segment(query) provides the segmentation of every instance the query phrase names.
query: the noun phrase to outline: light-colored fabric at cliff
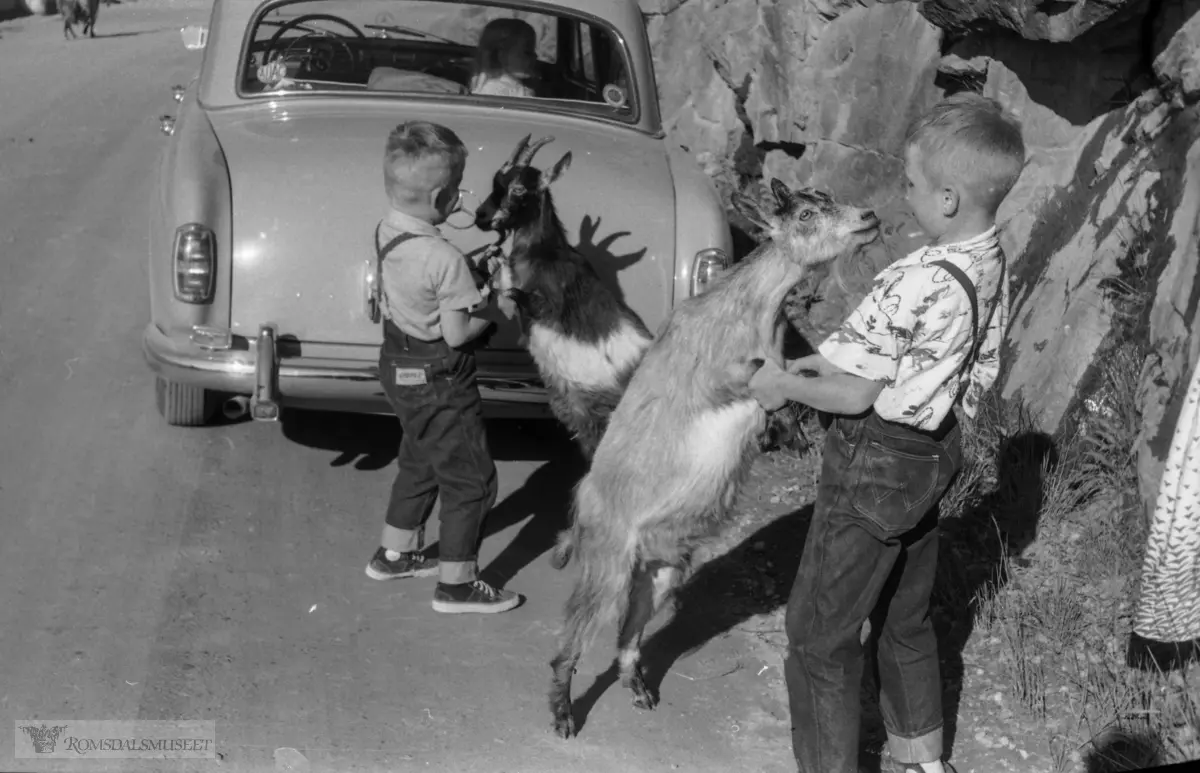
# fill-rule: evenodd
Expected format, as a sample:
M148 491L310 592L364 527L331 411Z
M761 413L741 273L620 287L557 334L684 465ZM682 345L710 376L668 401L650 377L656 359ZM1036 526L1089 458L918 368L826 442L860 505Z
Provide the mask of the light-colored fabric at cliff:
M1145 638L1163 642L1185 642L1200 638L1200 362L1194 369L1176 426L1160 484L1143 566L1142 586L1134 630Z

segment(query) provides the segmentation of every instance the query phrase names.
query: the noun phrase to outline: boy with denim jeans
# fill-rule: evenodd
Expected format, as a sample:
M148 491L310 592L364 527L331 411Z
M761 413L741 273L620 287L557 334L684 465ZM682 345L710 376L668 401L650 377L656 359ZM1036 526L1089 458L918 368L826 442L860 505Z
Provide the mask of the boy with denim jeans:
M789 363L786 372L768 362L749 383L763 407L774 410L790 399L835 415L824 442L822 473L811 523L785 617L790 650L784 667L792 716L794 753L802 773L847 773L858 770L860 681L864 658L859 630L874 612L886 614L878 642L881 706L892 758L904 770L943 773L942 691L936 638L929 611L937 560L939 502L961 465L960 431L953 408L960 398L964 414L974 417L981 394L995 382L1008 312L1007 276L995 224L995 212L1023 169L1025 153L1020 128L994 101L974 94L960 94L940 102L911 124L905 143L908 202L931 244L891 264L876 276L873 289L839 329L818 347L818 353Z
M391 207L375 231L384 332L379 365L381 384L403 430L381 544L366 568L367 575L378 580L440 574L432 604L438 613L503 612L518 606L521 597L511 591L495 589L477 578L477 547L482 523L497 497L497 475L484 432L474 354L463 346L486 335L494 324L475 314L486 303L464 255L443 238L437 227L457 209L467 150L457 135L447 127L427 122L412 121L396 126L387 140L383 175ZM420 532L441 493L439 559L427 559L420 553Z

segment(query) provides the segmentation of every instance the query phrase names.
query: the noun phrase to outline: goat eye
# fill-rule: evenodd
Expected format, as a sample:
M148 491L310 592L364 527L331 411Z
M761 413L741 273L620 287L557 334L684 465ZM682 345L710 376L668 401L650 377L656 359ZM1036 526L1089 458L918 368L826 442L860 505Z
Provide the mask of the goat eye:
M526 189L522 186L513 186L509 191L510 195L519 197L525 195Z
M799 220L804 221L810 220L813 215L813 210L803 210L799 215Z

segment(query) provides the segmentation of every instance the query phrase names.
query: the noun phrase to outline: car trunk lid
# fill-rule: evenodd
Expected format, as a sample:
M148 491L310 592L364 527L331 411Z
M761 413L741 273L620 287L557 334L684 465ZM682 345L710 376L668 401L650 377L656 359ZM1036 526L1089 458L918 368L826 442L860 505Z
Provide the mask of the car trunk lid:
M534 163L545 169L570 149L573 164L554 187L555 203L569 238L653 330L662 321L672 302L674 266L673 189L662 141L619 127L521 111L404 104L371 100L298 100L209 112L230 169L233 211L231 326L236 334L254 337L261 323L274 323L282 340L330 344L379 344L382 327L367 316L367 275L374 263L373 233L386 208L382 169L384 144L390 131L404 120L421 119L446 124L462 138L469 152L463 187L472 192L465 203L469 210L455 215L440 230L465 254L476 255L497 237L472 227L473 209L490 193L492 176L526 133L555 135L555 141L541 150ZM504 323L493 348L516 348L519 334L514 323Z

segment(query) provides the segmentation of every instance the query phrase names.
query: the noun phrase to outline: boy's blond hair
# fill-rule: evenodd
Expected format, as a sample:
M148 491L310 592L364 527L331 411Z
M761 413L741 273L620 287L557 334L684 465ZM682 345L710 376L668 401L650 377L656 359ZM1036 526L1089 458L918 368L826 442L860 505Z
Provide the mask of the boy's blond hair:
M951 181L961 186L974 204L993 215L1016 182L1025 164L1025 148L1019 123L994 100L972 92L963 92L942 100L912 122L906 134L905 147L914 147L919 151L923 174L937 188Z
M465 167L468 150L454 131L442 125L425 121L410 121L397 125L389 135L385 148L384 165L385 187L391 201L402 203L426 203L433 191L445 186L455 173L461 173Z

